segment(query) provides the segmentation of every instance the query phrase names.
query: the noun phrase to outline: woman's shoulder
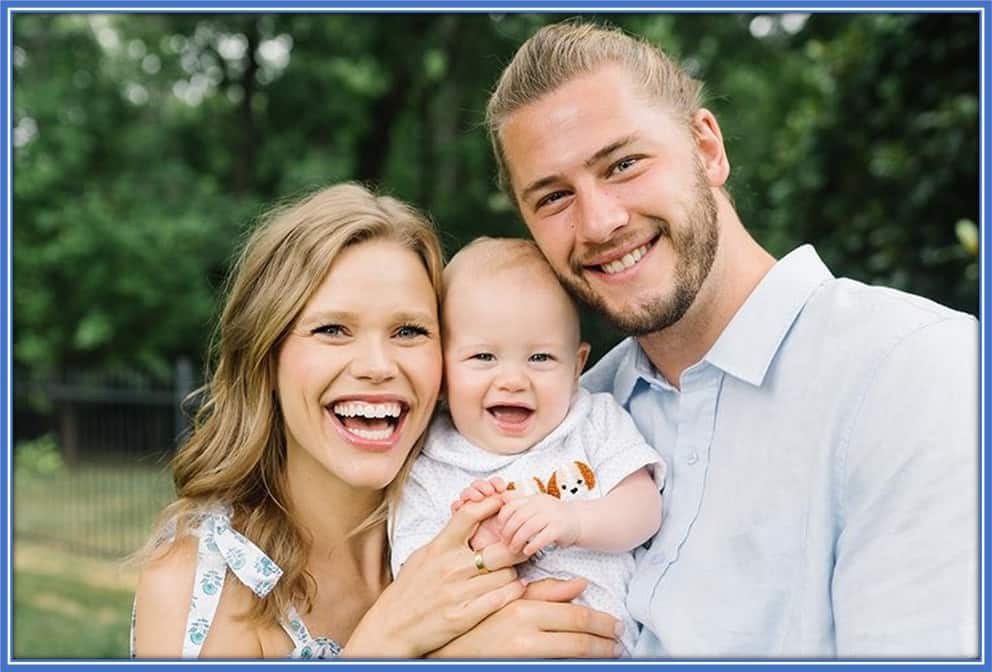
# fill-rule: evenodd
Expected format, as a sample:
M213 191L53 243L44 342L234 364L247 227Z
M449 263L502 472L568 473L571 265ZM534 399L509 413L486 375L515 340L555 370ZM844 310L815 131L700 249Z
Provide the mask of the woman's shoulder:
M197 562L197 539L190 535L185 535L157 547L141 568L135 595L135 636L136 654L141 657L154 657L173 658L181 656L187 617L192 596Z
M140 573L135 598L135 631L136 653L141 657L179 658L183 655L184 642L191 634L188 630L206 624L190 623L191 604L194 599L203 599L204 595L195 595L194 583L200 558L198 537L188 533L162 545L145 564ZM251 590L228 572L219 589L218 603L207 628L203 628L205 636L199 657L233 657L256 658L262 656L258 630L244 616L252 607L255 597Z
M230 529L230 509L223 507L206 507L180 516L166 524L156 546L142 566L135 595L135 635L136 653L142 657L181 657L187 639L195 640L200 656L257 657L261 655L257 632L243 617L253 605L254 593L224 568L229 562L217 545L219 539L234 535L233 552L239 553L238 542L242 537ZM206 605L216 603L216 611Z

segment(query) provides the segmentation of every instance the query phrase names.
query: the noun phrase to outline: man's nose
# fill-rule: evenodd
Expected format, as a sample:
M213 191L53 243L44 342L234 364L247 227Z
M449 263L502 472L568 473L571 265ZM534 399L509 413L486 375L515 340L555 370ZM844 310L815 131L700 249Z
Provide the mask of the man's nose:
M383 382L392 378L396 375L396 363L389 346L380 339L371 338L359 344L351 363L351 372L356 378L376 383Z
M603 243L611 240L617 230L628 224L630 218L627 208L617 200L613 193L599 185L586 185L583 189L576 189L576 197L578 201L578 219L577 226L579 235L587 242L596 243Z

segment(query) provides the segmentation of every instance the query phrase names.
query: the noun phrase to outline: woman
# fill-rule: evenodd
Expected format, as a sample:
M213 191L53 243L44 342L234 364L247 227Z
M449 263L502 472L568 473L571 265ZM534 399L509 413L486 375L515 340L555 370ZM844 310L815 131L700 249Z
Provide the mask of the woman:
M613 619L575 606L517 599L525 594L505 547L493 546L477 557L466 545L477 525L500 507L496 498L462 508L438 537L412 557L391 585L385 525L387 511L417 450L437 399L442 374L437 310L442 255L432 226L412 208L354 185L338 185L273 213L250 237L233 274L218 333L216 364L191 436L172 462L178 499L163 512L160 526L144 553L145 562L136 593L132 649L140 657L417 657L425 655L608 656L613 647ZM557 586L527 595L567 601L575 594L575 586Z

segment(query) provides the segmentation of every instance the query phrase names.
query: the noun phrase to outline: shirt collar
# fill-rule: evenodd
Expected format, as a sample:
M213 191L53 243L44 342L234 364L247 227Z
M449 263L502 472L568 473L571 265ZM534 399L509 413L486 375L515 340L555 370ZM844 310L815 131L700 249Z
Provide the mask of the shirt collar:
M623 348L614 380L613 395L619 404L626 406L630 399L639 380L643 380L649 384L657 383L665 387L670 387L663 377L658 375L648 357L634 337L627 337L619 347Z
M821 284L833 277L812 246L804 244L777 262L752 292L704 358L707 362L733 376L756 386L760 385L782 342L811 295Z
M811 245L803 245L779 260L755 288L705 357L705 361L731 375L756 386L760 385L785 336L814 290L833 276ZM629 336L619 347L623 349L616 372L613 391L619 404L627 405L639 380L658 385L664 389L675 389L655 369L635 338Z

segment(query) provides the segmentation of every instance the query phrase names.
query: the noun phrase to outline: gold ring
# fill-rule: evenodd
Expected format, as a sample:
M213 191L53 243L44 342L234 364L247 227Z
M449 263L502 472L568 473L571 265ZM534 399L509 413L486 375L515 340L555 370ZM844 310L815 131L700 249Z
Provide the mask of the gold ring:
M481 574L486 574L490 571L485 565L483 557L482 552L476 552L474 556L474 564L480 575Z

